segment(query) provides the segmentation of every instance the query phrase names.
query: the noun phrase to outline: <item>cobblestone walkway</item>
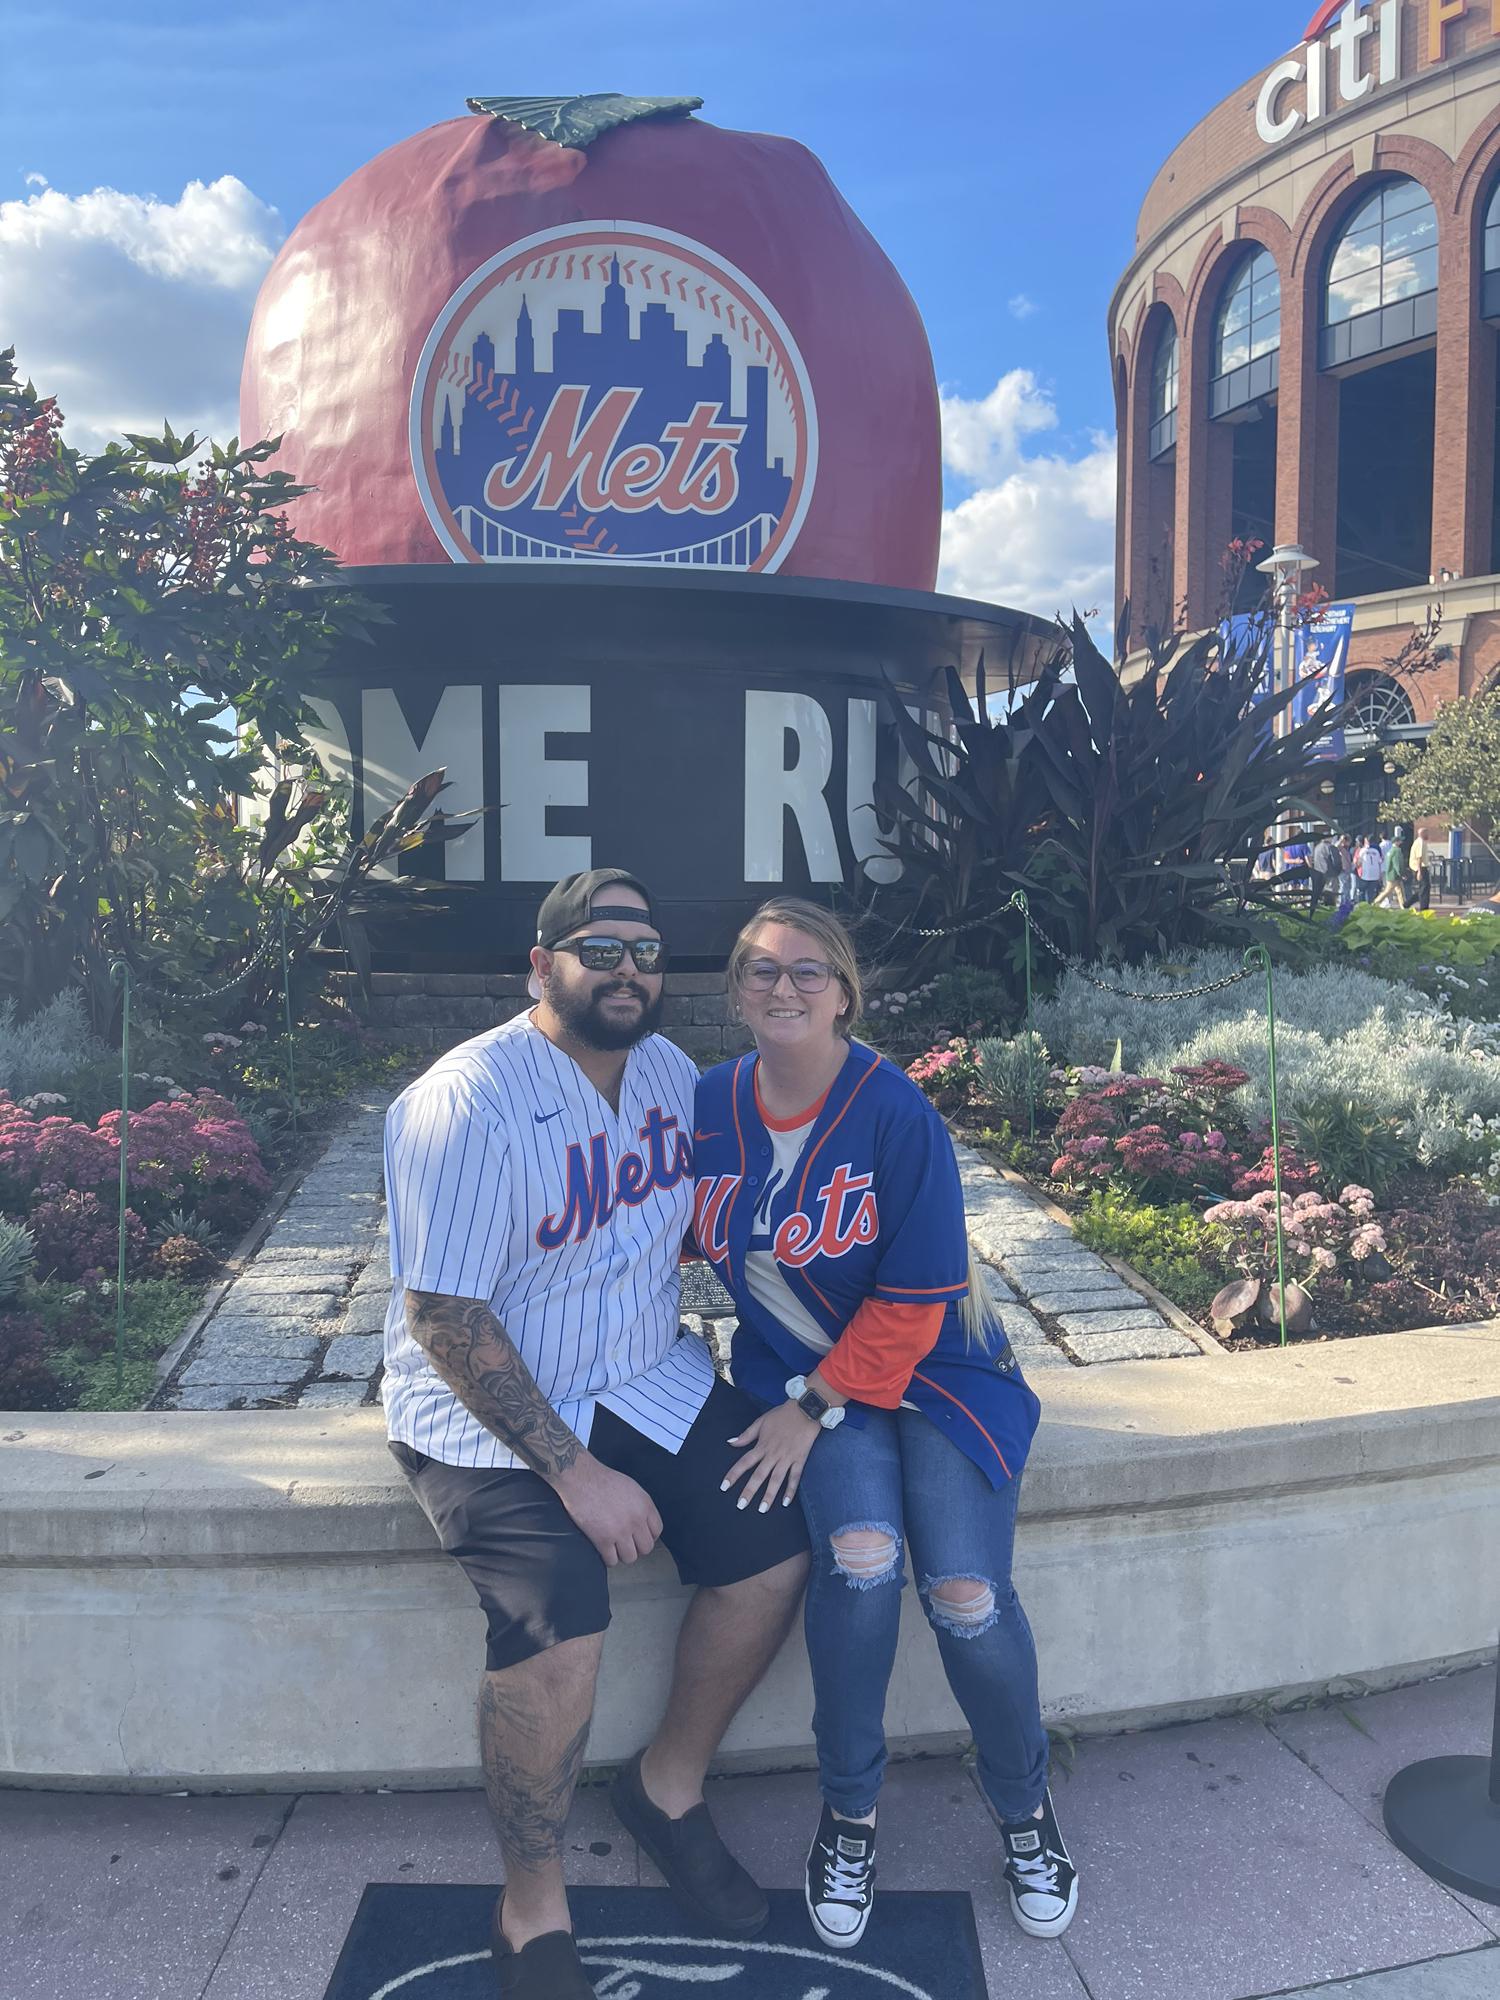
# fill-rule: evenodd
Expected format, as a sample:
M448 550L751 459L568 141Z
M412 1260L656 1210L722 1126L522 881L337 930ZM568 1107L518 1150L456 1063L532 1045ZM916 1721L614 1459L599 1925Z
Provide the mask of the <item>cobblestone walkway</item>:
M382 1133L386 1094L357 1102L171 1376L157 1406L193 1410L275 1407L332 1408L376 1400L390 1283L382 1182ZM962 1144L957 1147L972 1246L983 1261L993 1298L1023 1369L1198 1356L1204 1347L1124 1280L1108 1263L1076 1242L1069 1227ZM704 1266L684 1270L683 1321L725 1361L734 1326L732 1301Z

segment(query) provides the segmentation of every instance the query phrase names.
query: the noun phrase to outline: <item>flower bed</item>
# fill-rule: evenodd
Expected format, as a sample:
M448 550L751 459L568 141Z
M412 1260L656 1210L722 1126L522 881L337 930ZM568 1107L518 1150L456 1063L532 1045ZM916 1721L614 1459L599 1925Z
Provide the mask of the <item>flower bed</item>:
M1124 1259L1198 1322L1236 1345L1279 1337L1276 1246L1277 1161L1271 1138L1265 1019L1254 984L1156 1005L1100 994L1075 967L1036 1011L1041 1037L984 1040L951 1035L907 1067L966 1137L1017 1169L1073 1214L1080 1242ZM1325 1337L1485 1319L1500 1309L1500 1041L1494 1028L1458 1018L1438 1001L1355 968L1337 965L1277 974L1281 1102L1280 1215L1290 1330ZM1226 954L1200 954L1180 965L1131 970L1129 988L1175 995L1236 969Z
M262 1210L275 1181L353 1088L392 1076L406 1058L375 1043L344 1016L299 1033L295 1050L298 1120L293 1127L287 1043L255 1023L177 1038L149 1021L131 1044L146 1065L133 1074L128 1138L123 1367L115 1361L120 1151L119 1058L89 1036L76 998L67 995L22 1025L0 1009L0 1408L136 1408L155 1388L155 1362L183 1330L227 1252Z

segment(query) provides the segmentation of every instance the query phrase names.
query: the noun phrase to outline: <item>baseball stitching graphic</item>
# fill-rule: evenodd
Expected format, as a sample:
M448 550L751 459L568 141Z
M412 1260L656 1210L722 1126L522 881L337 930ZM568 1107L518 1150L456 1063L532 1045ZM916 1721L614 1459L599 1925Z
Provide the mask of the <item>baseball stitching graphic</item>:
M597 221L544 232L501 251L471 276L439 315L418 364L411 405L411 459L424 506L450 556L468 562L569 558L773 570L791 546L810 501L816 462L816 423L811 389L800 354L774 307L743 274L702 244L644 225Z

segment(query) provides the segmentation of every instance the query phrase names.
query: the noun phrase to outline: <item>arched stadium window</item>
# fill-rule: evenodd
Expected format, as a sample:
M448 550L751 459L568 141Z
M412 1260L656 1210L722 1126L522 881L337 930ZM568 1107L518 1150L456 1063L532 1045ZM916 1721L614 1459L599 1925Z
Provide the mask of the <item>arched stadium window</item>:
M1271 394L1278 386L1281 327L1281 284L1275 261L1269 252L1261 249L1246 256L1229 282L1215 319L1210 390L1210 415L1217 418Z
M1395 730L1413 727L1416 721L1414 706L1407 692L1391 676L1375 671L1351 673L1346 684L1346 700L1351 704L1344 725L1349 732L1380 738Z
M1158 342L1153 363L1150 412L1149 455L1153 460L1162 456L1175 445L1177 434L1177 416L1179 396L1179 344L1175 325L1170 323L1164 329Z
M1488 319L1500 318L1500 178L1497 178L1490 196L1485 217L1483 248L1482 316Z
M1405 178L1384 182L1353 210L1332 250L1327 268L1319 365L1332 368L1411 343L1436 333L1438 224L1432 200L1416 182Z

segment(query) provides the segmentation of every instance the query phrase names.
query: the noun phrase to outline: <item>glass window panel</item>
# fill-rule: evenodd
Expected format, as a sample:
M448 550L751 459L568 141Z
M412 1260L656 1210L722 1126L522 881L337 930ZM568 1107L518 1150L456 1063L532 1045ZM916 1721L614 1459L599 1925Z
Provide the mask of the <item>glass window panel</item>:
M1335 324L1377 309L1381 302L1380 269L1376 267L1329 286L1326 318L1329 324Z
M1389 218L1403 214L1425 203L1430 209L1431 203L1424 189L1414 180L1405 178L1387 184L1379 193L1385 216Z
M1253 359L1279 348L1280 338L1280 321L1278 314L1256 323L1252 329L1250 351Z
M1258 314L1270 309L1279 309L1280 299L1280 284L1279 277L1273 270L1269 276L1258 281L1253 288L1251 302L1252 312Z
M1218 373L1225 374L1248 363L1252 350L1248 327L1225 335L1220 347Z
M1249 324L1251 314L1249 290L1237 290L1226 304L1221 323L1221 332L1226 333L1237 332Z
M1497 181L1489 200L1486 218L1487 227L1500 227L1500 181Z
M1340 241L1330 266L1330 279L1336 281L1379 264L1381 256L1381 241L1378 231L1350 232Z
M1436 242L1437 232L1436 216L1430 205L1397 219L1388 225L1384 232L1383 247L1386 258L1413 253Z
M1485 230L1484 267L1486 271L1500 270L1500 225L1491 225Z
M1409 299L1387 307L1384 311L1381 328L1381 346L1386 347L1398 346L1415 338L1417 331L1414 313L1414 300Z
M1252 283L1258 286L1269 280L1278 282L1275 260L1269 251L1262 250L1256 256L1249 270Z

